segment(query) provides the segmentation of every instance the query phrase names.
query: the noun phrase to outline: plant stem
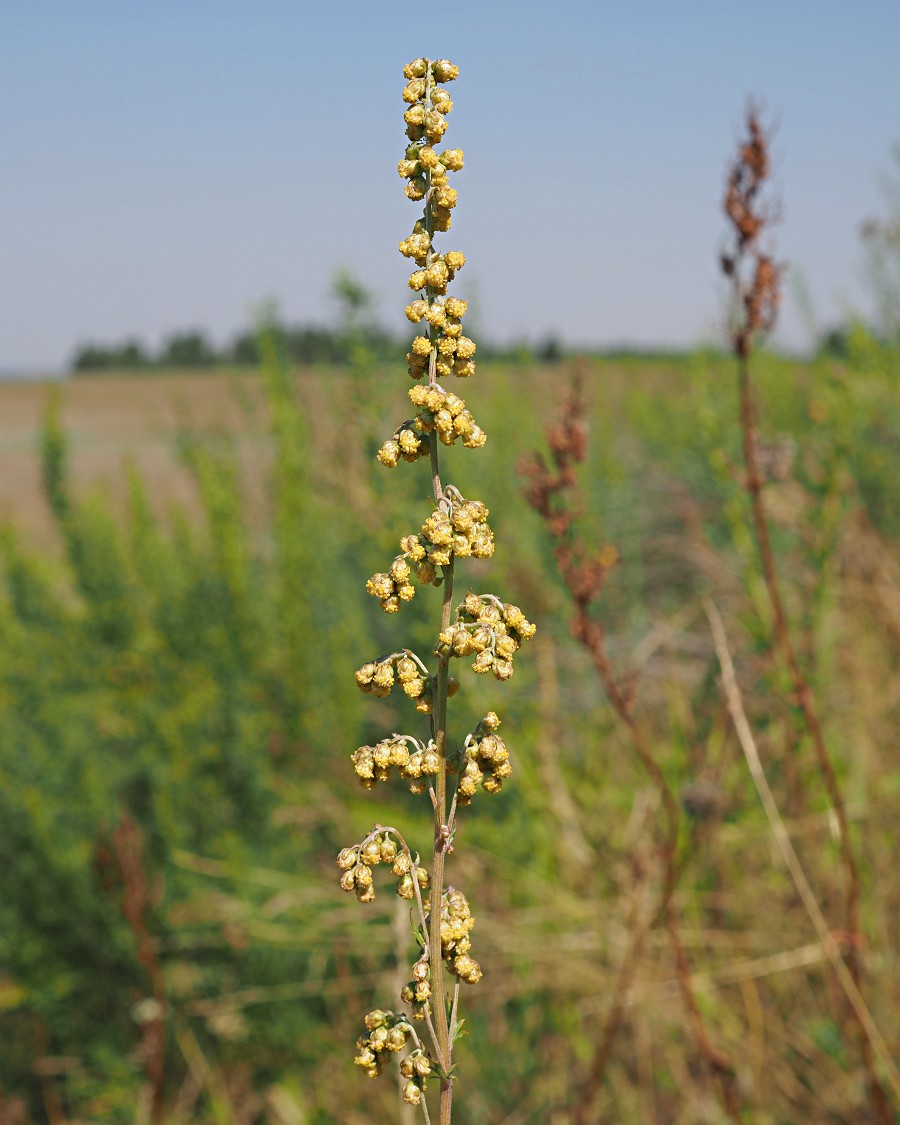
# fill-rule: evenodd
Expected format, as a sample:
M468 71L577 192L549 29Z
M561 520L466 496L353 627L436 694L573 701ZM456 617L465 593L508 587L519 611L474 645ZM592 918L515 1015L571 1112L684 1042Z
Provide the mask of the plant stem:
M447 1015L440 927L447 835L445 830L447 801L447 768L446 755L447 703L450 656L440 655L438 664L433 714L433 734L440 761L435 787L433 864L430 885L431 903L429 933L429 963L431 971L432 1007L437 1036L436 1048L442 1070L448 1075L452 1064L452 1052ZM449 625L452 605L454 567L452 559L444 569L444 592L440 628L443 632ZM440 1125L451 1125L452 1082L448 1077L441 1080ZM437 435L431 434L431 460L436 502L442 496L437 449Z
M432 732L440 762L435 784L433 861L430 882L430 912L428 941L431 978L431 1004L436 1041L434 1045L441 1070L448 1076L452 1063L452 1052L447 1013L440 928L445 859L447 840L444 832L447 798L446 740L447 694L449 674L449 656L439 656L432 716ZM430 465L435 506L439 504L445 496L440 474L437 432L432 432L430 439ZM444 591L440 631L448 628L451 612L454 568L452 554L449 564L444 567ZM451 1125L452 1084L450 1078L441 1078L440 1125ZM432 176L430 170L426 172L425 225L430 240L435 234L431 209ZM436 383L437 329L432 324L429 334L432 344L429 366L429 385ZM432 74L430 60L426 60L425 112L431 111ZM432 248L427 255L427 266L431 265L435 256ZM429 285L426 290L429 300L436 294Z
M758 456L754 407L749 366L751 343L750 338L739 337L736 349L737 354L742 442L746 472L745 489L750 497L758 551L774 620L775 641L788 667L793 691L801 709L830 802L837 820L840 855L845 874L844 922L848 938L845 957L852 982L857 991L861 988L863 975L858 951L861 929L859 909L860 879L843 794L827 749L812 689L800 666L791 636L776 566L762 494L763 483ZM887 1123L890 1119L890 1110L875 1071L870 1039L855 1007L850 1006L859 1026L859 1039L867 1081L875 1109L881 1121Z

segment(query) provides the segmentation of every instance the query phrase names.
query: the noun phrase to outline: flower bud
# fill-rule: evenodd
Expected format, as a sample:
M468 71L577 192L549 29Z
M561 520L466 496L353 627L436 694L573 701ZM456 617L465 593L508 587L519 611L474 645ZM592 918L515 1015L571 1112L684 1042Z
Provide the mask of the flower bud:
M418 201L424 198L426 190L426 183L423 177L417 177L408 181L405 191L405 195L412 201Z
M413 1066L416 1074L422 1077L428 1077L432 1072L432 1066L430 1061L424 1053L420 1053L414 1056Z
M405 313L408 319L413 323L418 323L422 318L428 308L427 302L421 299L413 302L405 308Z
M393 685L394 681L394 673L390 663L379 663L372 678L374 684L390 689Z
M417 77L410 80L402 92L402 97L405 102L413 104L420 100L424 96L426 89L426 83L424 77Z
M408 853L404 851L399 851L394 861L392 868L392 874L397 877L401 877L411 871L411 862Z
M448 92L442 89L436 89L432 94L432 106L443 114L449 114L452 110L453 106L453 102Z
M445 83L455 80L458 76L459 72L459 68L447 59L435 60L431 65L431 70L435 81L439 83Z
M377 460L383 465L387 467L395 467L398 462L401 450L399 443L393 440L389 440L383 444L376 455Z
M370 577L366 584L366 590L372 596L378 598L385 598L390 597L394 589L394 582L388 574L382 573L377 573Z
M464 155L461 149L455 148L444 150L440 155L440 161L448 170L456 172L461 170L464 165Z
M343 848L337 858L337 864L340 870L346 871L355 866L358 860L359 849L357 847Z
M404 693L411 699L417 699L422 696L425 689L425 681L420 677L417 676L404 682L402 686Z
M362 851L361 856L364 863L368 865L376 865L381 862L381 847L379 842L373 839L368 841Z
M493 663L493 654L486 650L479 653L476 657L472 665L473 671L479 674L483 674L490 671Z

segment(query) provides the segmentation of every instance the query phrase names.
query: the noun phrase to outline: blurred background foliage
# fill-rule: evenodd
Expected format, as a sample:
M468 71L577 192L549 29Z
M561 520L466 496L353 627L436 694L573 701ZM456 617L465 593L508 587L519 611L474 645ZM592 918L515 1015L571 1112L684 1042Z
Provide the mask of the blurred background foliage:
M371 1084L352 1065L353 1045L368 1007L394 1005L410 953L407 910L387 889L365 910L338 890L334 854L381 820L426 848L429 822L419 802L393 787L370 794L356 786L348 756L359 745L421 721L402 699L365 700L354 686L353 669L402 641L427 653L438 603L424 590L399 618L384 618L363 587L421 521L429 484L419 466L383 471L372 454L403 416L404 371L372 348L363 301L341 368L294 367L290 337L268 329L252 342L259 370L230 376L241 425L206 429L186 416L172 460L192 481L188 500L164 506L136 462L124 463L120 481L85 486L73 471L64 389L49 396L42 434L43 489L57 549L35 544L10 521L0 539L0 1119L11 1124L150 1121L324 1125L400 1119L392 1076ZM835 982L775 850L722 703L702 597L721 607L770 780L826 916L835 914L841 873L824 791L808 752L796 751L797 715L769 652L770 629L742 483L733 368L720 354L700 352L687 357L590 359L583 368L589 443L579 530L587 544L620 552L600 609L614 663L634 672L640 708L667 779L684 805L677 901L699 1002L714 1039L731 1058L744 1121L869 1121L856 1041L844 1035ZM472 900L484 984L466 991L459 1116L470 1123L568 1122L567 1107L589 1068L635 917L653 900L656 799L567 627L568 608L543 526L522 500L517 457L536 448L568 384L567 365L484 363L463 393L490 438L485 449L449 456L453 483L490 504L497 556L468 568L466 580L523 605L541 633L505 691L465 673L451 719L460 739L488 706L500 711L516 774L499 798L478 797L463 819L451 877ZM856 325L843 356L802 363L764 354L755 361L769 482L765 491L799 648L819 698L862 858L867 1002L888 1043L900 1047L900 893L896 878L900 695L900 410L897 352L890 342ZM718 1121L724 1118L691 1038L668 946L652 923L597 1104L596 1121ZM110 394L127 394L127 381L104 379Z

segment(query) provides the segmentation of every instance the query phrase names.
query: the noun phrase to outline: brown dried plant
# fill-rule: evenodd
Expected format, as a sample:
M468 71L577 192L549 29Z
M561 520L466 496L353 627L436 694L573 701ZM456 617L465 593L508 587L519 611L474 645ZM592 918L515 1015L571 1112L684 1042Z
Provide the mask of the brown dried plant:
M605 630L595 611L610 571L618 564L619 552L610 544L599 549L579 536L575 527L580 510L576 467L585 462L587 450L582 370L577 368L558 418L546 431L552 464L540 453L533 453L520 461L520 472L527 480L524 490L525 499L540 516L552 541L554 555L571 607L570 632L591 660L609 704L627 733L632 751L656 790L662 810L662 822L658 827L658 862L661 869L657 908L632 930L630 945L616 981L610 1011L570 1110L573 1122L583 1125L595 1120L595 1102L605 1076L615 1041L623 1027L627 995L639 965L648 933L658 919L664 923L676 969L676 976L694 1041L707 1075L715 1080L724 1110L732 1121L740 1120L732 1062L711 1040L691 984L691 968L681 935L676 893L682 867L678 850L682 810L653 751L651 736L638 715L635 672L619 673L607 653Z
M106 888L111 891L117 889L121 892L120 909L136 943L136 957L148 979L150 993L138 997L133 1009L140 1029L140 1055L147 1077L145 1095L151 1120L157 1124L165 1119L166 1050L168 1005L166 985L151 927L150 915L159 902L160 888L149 874L141 828L127 809L123 808L116 826L106 841L101 841L96 852L95 865Z
M746 112L746 132L728 172L723 208L730 225L731 244L720 260L723 273L730 283L731 309L730 341L737 364L741 436L745 467L744 486L750 501L756 542L771 610L774 648L788 670L794 699L815 754L815 760L837 822L841 860L844 873L842 930L846 963L855 987L860 990L863 977L859 866L849 826L846 804L827 745L813 689L800 662L792 636L771 538L764 500L764 481L750 364L756 342L774 327L780 303L781 269L766 246L776 214L767 192L771 175L770 137L760 119L759 111L751 105ZM872 1043L854 1008L846 1005L842 1023L855 1022L873 1109L879 1121L887 1123L893 1118L874 1068Z

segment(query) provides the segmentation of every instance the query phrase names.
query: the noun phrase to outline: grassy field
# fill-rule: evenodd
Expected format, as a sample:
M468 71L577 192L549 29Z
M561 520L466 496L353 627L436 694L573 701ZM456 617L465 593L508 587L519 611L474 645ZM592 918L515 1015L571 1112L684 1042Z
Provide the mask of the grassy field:
M5 514L0 652L0 1121L123 1122L137 1120L293 1125L398 1119L392 1079L370 1083L351 1065L360 1012L395 1001L386 982L406 980L406 912L385 888L367 914L338 891L334 853L395 812L417 832L428 824L406 794L356 788L348 758L355 747L411 720L394 699L363 708L352 670L393 643L393 631L362 588L421 519L429 485L422 465L382 470L373 453L396 425L401 370L371 371L365 379L326 369L290 372L78 377L60 388L58 413L45 424L46 387L0 385L0 508ZM500 797L474 801L454 878L472 900L483 983L468 993L461 1118L476 1125L545 1122L875 1121L860 1037L822 942L786 873L724 704L704 598L718 605L770 786L828 924L845 954L860 958L865 1004L894 1058L900 1049L899 894L896 877L900 696L900 406L896 381L877 365L808 365L763 355L755 365L768 476L764 495L794 638L817 698L860 861L862 934L845 932L845 890L834 816L773 639L743 482L734 375L728 358L700 354L658 362L589 360L582 372L589 457L580 472L575 532L589 556L613 546L620 557L595 608L616 678L635 690L634 715L678 810L674 915L659 912L668 849L661 787L642 765L587 656L568 631L572 610L545 525L523 500L519 458L539 449L571 382L568 366L482 367L463 392L489 444L449 462L453 482L490 505L498 552L472 573L525 608L541 631L501 702L517 773ZM459 723L497 702L476 677L464 680ZM416 597L406 620L424 650L430 616Z

